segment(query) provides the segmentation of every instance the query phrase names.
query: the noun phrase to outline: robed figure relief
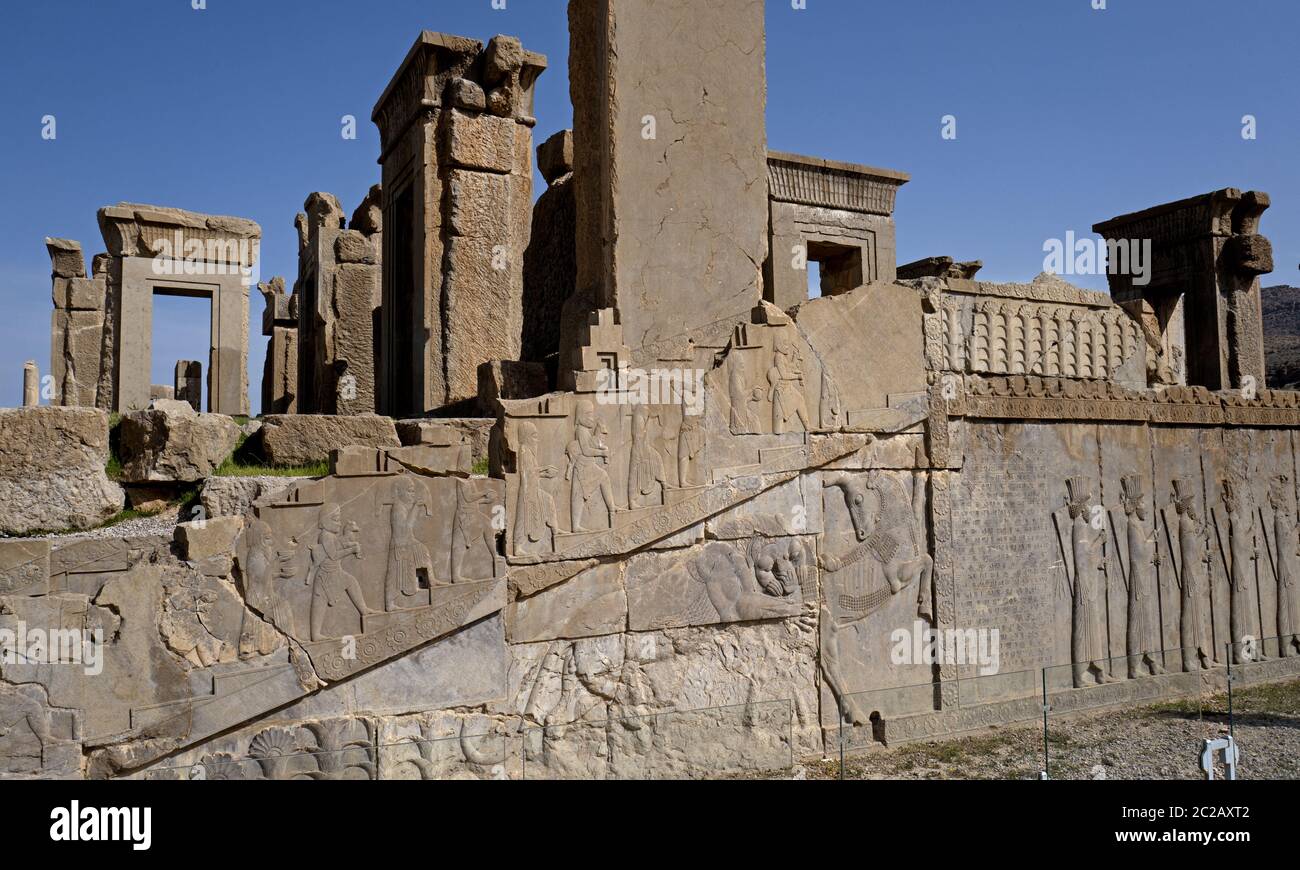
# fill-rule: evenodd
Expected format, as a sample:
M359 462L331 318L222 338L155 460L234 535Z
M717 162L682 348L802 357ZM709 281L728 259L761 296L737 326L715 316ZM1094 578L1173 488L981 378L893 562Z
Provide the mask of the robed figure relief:
M1297 562L1300 552L1296 514L1291 505L1289 478L1284 474L1272 480L1269 496L1270 506L1273 512L1273 538L1270 549L1273 570L1277 583L1277 628L1279 640L1279 654L1284 657L1300 654L1300 573L1297 569Z
M778 338L775 345L773 361L768 373L768 397L772 404L772 419L773 433L778 435L786 432L792 421L797 421L801 427L800 431L808 431L812 429L804 396L805 377L802 368L802 362L798 349L789 338Z
M1255 569L1259 554L1256 537L1256 516L1245 489L1231 480L1223 480L1221 486L1228 527L1228 567L1230 582L1229 609L1233 664L1240 664L1263 659Z
M523 420L518 427L518 447L516 457L517 485L512 543L515 556L538 555L553 552L555 535L557 528L555 505L552 496L542 487L542 481L554 479L557 473L554 467L540 465L537 456L539 433L535 423Z
M1106 624L1105 573L1105 521L1099 521L1101 512L1093 510L1091 489L1082 477L1068 478L1065 501L1069 522L1069 546L1064 589L1071 598L1071 654L1073 685L1077 688L1093 683L1100 684L1116 681L1109 671Z
M1126 545L1116 549L1128 593L1127 600L1126 648L1129 678L1166 673L1162 660L1156 569L1161 565L1156 526L1148 508L1141 478L1134 474L1121 479L1121 497L1126 518Z
M396 479L389 523L391 528L385 583L385 609L390 612L424 603L419 598L421 588L429 588L434 582L434 568L429 549L417 538L417 528L420 521L432 515L426 494L413 476L403 475Z
M1180 622L1179 637L1184 672L1210 668L1218 664L1210 621L1209 603L1207 531L1206 524L1199 518L1192 481L1181 478L1173 481L1173 505L1176 512L1176 547L1171 551L1176 555L1175 576L1180 592Z
M573 532L590 531L613 528L613 518L616 507L607 466L611 452L603 439L605 429L598 419L590 400L578 401L575 417L575 436L566 449L569 465L565 476L571 485L571 528ZM601 501L606 524L593 528L586 524L587 510L598 497Z
M636 405L632 411L631 432L631 443L628 473L628 507L636 508L663 504L664 466L663 460L650 437L649 421L658 417L650 414L646 405Z

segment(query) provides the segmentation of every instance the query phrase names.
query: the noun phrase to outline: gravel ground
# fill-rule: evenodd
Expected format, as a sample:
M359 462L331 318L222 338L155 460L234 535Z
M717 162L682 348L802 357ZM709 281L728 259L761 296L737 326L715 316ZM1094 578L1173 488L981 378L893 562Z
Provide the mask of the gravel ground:
M109 526L78 532L72 532L37 537L37 539L46 538L53 540L98 539L114 539L160 535L171 537L174 533L175 526L181 521L181 507L178 505L169 507L158 514L131 519Z
M1193 698L1131 710L1081 714L1049 720L1048 743L1049 771L1051 779L1204 779L1198 763L1202 740L1228 735L1227 696L1215 695L1201 699ZM1041 724L1012 726L958 739L911 744L893 749L883 748L845 759L845 779L1035 779L1040 773L1043 757L1043 732ZM1244 779L1300 779L1300 680L1234 690L1234 732L1241 754L1237 777ZM839 776L838 760L823 760L802 765L794 771L794 778L833 779Z

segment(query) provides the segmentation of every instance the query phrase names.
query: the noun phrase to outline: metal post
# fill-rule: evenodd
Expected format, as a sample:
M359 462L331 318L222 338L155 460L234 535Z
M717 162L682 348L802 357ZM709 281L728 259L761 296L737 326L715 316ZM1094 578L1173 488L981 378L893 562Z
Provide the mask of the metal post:
M839 778L842 782L845 778L845 770L844 768L845 758L844 743L845 745L844 732L844 713L842 703L842 699L837 696L838 725L839 741Z
M1233 642L1227 644L1228 649L1227 666L1227 687L1229 738L1235 746L1235 730L1233 700L1233 687L1234 677L1232 665Z
M1048 741L1049 715L1050 706L1048 702L1047 683L1047 670L1045 667L1042 671L1042 700L1043 722L1043 768L1040 774L1040 780L1049 780L1049 745Z

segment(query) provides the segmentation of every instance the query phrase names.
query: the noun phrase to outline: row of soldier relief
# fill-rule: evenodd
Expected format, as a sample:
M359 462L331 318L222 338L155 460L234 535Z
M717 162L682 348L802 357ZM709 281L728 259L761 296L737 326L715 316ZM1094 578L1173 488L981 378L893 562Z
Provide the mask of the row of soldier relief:
M1231 479L1221 480L1221 504L1203 515L1194 481L1184 477L1173 480L1170 504L1153 506L1139 475L1127 475L1121 479L1121 511L1094 504L1092 488L1082 476L1066 480L1065 506L1057 523L1064 567L1061 592L1071 600L1070 644L1073 682L1076 687L1164 673L1173 664L1162 641L1162 611L1177 610L1178 665L1187 672L1220 666L1230 654L1234 665L1266 659L1265 638L1276 637L1279 656L1300 655L1300 584L1297 579L1300 538L1289 477L1280 474L1272 479L1268 497L1269 521L1262 506L1252 505L1248 488ZM1228 584L1228 637L1216 640L1212 616L1214 559L1221 559ZM1111 565L1116 567L1127 595L1126 626L1108 625L1106 593ZM1108 635L1122 630L1126 655L1126 674L1115 674L1119 667L1109 654ZM1170 571L1179 594L1176 601L1161 601L1159 576ZM1261 605L1263 584L1276 586L1274 613Z

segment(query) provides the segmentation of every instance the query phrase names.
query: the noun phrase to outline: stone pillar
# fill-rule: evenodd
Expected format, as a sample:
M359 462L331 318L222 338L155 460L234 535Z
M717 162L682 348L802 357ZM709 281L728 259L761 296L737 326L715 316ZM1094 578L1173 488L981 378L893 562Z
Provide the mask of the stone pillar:
M173 397L178 400L188 402L196 412L201 411L202 383L202 364L198 361L191 361L181 360L176 363L174 375Z
M261 283L258 288L265 302L261 331L268 339L261 389L261 414L297 414L298 368L298 297L286 295L283 277L275 277L268 283Z
M375 413L375 361L377 350L374 331L381 299L382 187L375 184L354 214L350 228L346 228L343 207L331 193L311 193L298 220L300 235L299 275L292 298L298 300L298 358L297 413L346 414Z
M577 292L591 294L599 308L616 308L626 341L636 357L665 356L662 346L682 344L687 333L746 317L761 298L761 273L767 249L767 175L765 125L765 49L764 4L759 0L719 3L714 0L570 0L570 85L574 114L574 152L577 207ZM578 348L569 346L561 351L561 375Z
M88 277L80 244L72 240L47 238L45 242L52 262L52 299L54 308L51 325L51 373L54 378L55 392L53 404L69 406L106 407L112 396L101 395L101 374L105 365L105 331L109 292L107 272L97 269L94 277Z
M298 299L297 413L334 413L337 388L329 338L334 326L335 310L331 304L336 269L335 242L345 227L346 217L338 198L327 192L313 192L306 199L303 212L297 216L295 223L299 233L299 268L292 294Z
M30 360L24 364L23 373L23 407L34 407L39 405L39 371L36 361Z
M524 254L523 273L524 296L521 360L545 362L559 351L563 333L574 332L572 343L576 347L577 334L585 328L585 317L566 318L563 312L566 302L576 289L575 234L575 212L572 131L566 130L552 136L537 149L538 167L549 185L534 205L529 244ZM583 312L591 310L591 304L580 305Z
M1142 303L1149 305L1160 331L1161 365L1150 368L1183 372L1187 384L1215 390L1266 387L1259 276L1273 270L1271 243L1259 231L1260 218L1271 202L1266 193L1229 188L1117 217L1095 225L1092 230L1115 245L1118 261L1108 279L1113 299L1129 311L1144 311ZM1134 267L1133 254L1149 243L1150 259L1140 271Z
M410 416L475 398L478 364L489 360L519 358L523 305L522 274L532 209L532 111L534 83L547 64L544 56L527 51L512 37L496 36L485 49L477 40L426 31L421 34L376 105L372 118L381 132L385 223L391 229L385 238L381 326L381 411L392 416Z

